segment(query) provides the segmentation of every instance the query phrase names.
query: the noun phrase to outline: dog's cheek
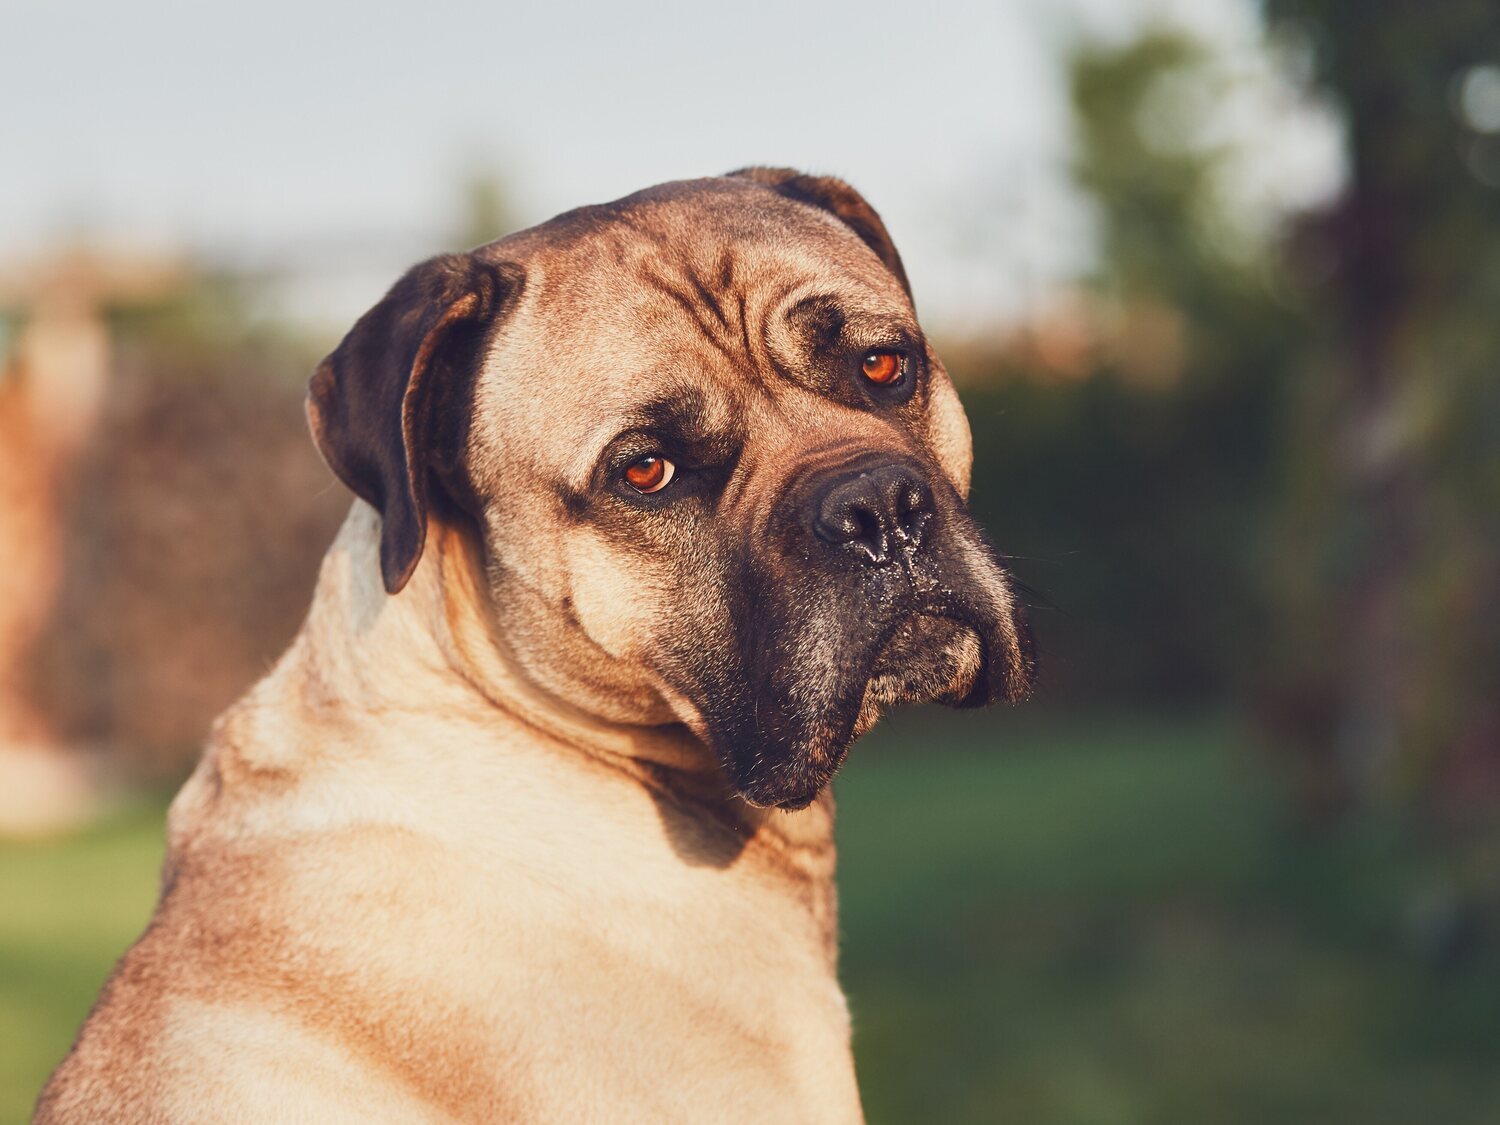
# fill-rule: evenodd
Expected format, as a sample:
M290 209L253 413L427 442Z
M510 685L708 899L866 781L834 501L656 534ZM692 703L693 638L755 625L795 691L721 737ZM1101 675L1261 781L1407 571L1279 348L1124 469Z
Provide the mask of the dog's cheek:
M570 537L566 553L568 596L575 621L593 643L617 660L634 661L642 659L642 649L657 632L658 619L673 597L674 569L643 551L626 551L587 530Z
M967 500L970 489L973 455L971 430L956 390L945 372L939 366L933 366L928 415L929 439L934 456L960 497Z
M741 657L740 630L747 613L742 590L727 578L728 565L690 557L683 559L651 630L646 657L669 699L673 697L684 721L704 738L721 731L725 722L744 709L748 676Z

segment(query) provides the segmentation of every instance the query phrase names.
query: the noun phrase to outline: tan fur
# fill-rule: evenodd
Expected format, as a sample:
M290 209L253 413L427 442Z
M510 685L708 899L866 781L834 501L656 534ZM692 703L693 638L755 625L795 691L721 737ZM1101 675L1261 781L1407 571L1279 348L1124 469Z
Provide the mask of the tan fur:
M852 408L771 372L791 368L785 310L814 292L916 327L899 282L835 217L749 187L640 205L626 221L569 241L527 232L480 251L525 267L525 294L494 335L477 382L466 463L483 506L482 526L434 516L412 579L393 597L381 586L379 514L358 501L325 561L306 626L272 672L219 721L200 765L172 806L161 900L148 931L125 957L38 1106L39 1122L640 1121L851 1122L861 1120L845 1002L837 983L832 802L827 790L801 812L756 809L734 795L703 740L703 717L659 670L655 652L686 629L710 660L728 636L711 560L682 537L655 540L648 523L627 537L563 511L554 483L585 488L593 456L642 394L689 382L711 418L740 421L751 436L717 517L747 538L762 534L770 503L793 473L870 448L924 457L966 494L970 454L968 425L935 356L924 431ZM931 659L932 696L977 674L977 638L953 627ZM859 729L904 691L888 671L872 679ZM724 296L716 313L671 297L696 279L713 278ZM910 630L893 642L895 659L927 659ZM828 652L807 651L808 676Z
M614 726L543 704L499 652L473 663L449 621L478 621L471 553L456 532L440 532L406 592L392 599L379 587L375 513L358 503L326 561L306 629L272 673L220 721L201 765L173 805L162 899L152 926L118 967L76 1047L43 1095L38 1121L471 1121L856 1120L858 1113L844 1003L834 979L831 804L791 814L736 807L732 822L701 816L689 783L670 790L652 769L699 757L668 733ZM705 766L702 791L724 797Z

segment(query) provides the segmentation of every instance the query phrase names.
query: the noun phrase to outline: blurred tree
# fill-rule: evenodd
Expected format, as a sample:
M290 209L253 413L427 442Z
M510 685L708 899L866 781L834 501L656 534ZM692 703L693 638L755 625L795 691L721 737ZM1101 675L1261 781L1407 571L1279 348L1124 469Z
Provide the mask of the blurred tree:
M1314 279L1302 294L1316 326L1286 405L1287 463L1271 572L1278 659L1269 712L1278 739L1303 751L1314 793L1337 806L1383 804L1447 814L1492 811L1500 801L1500 333L1500 174L1500 9L1488 0L1392 0L1375 6L1346 0L1269 0L1266 11L1279 33L1306 45L1314 81L1338 104L1346 121L1351 172L1347 188L1332 206L1299 224L1286 246L1288 263Z

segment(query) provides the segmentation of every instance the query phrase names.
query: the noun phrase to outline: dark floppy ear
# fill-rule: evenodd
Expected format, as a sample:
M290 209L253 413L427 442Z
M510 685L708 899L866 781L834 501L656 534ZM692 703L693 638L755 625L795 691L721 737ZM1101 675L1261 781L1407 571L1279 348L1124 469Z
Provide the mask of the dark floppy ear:
M415 569L425 545L430 472L445 476L455 471L467 419L457 424L438 415L469 409L462 400L480 361L489 323L520 283L516 268L484 263L467 253L437 256L410 269L373 308L363 315L311 378L306 408L313 436L322 457L343 483L382 514L380 565L386 590L399 593Z
M729 174L734 177L748 179L769 187L786 197L821 208L835 215L854 231L875 253L900 282L908 297L912 297L911 288L900 257L879 215L863 196L843 180L829 176L810 176L789 168L747 167Z

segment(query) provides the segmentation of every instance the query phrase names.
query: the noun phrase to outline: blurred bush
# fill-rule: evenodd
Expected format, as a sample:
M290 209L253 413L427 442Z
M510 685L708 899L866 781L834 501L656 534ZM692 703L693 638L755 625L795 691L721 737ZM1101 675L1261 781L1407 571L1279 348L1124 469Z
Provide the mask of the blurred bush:
M290 639L305 612L317 564L350 500L322 464L306 433L302 402L311 353L288 342L247 336L243 318L214 280L200 278L175 299L116 319L117 354L96 434L71 476L64 512L64 573L50 628L32 662L33 691L56 735L73 745L107 748L129 771L157 776L180 774L195 757L212 718L266 670Z

